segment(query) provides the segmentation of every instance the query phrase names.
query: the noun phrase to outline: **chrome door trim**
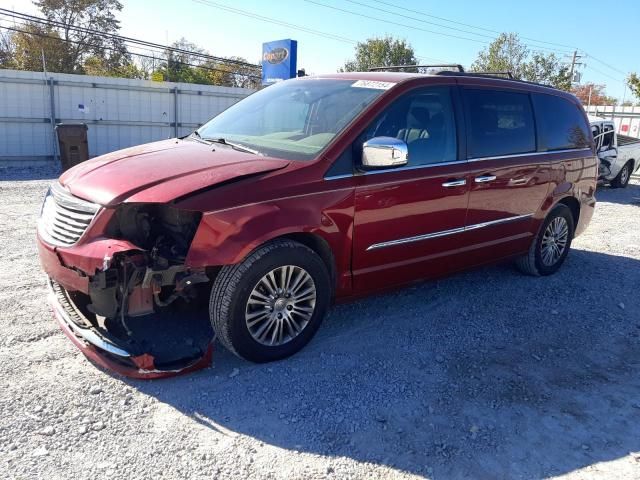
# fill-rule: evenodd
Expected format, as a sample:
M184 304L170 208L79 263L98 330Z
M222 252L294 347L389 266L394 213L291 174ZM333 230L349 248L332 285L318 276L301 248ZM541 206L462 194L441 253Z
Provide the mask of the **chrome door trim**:
M514 158L530 156L536 156L554 154L561 153L591 151L591 149L587 147L583 148L569 149L557 150L553 150L537 152L533 152L516 154L503 155L499 156L477 157L468 158L467 161L470 162L474 162L490 160L494 160Z
M403 171L437 167L475 162L514 158L562 153L591 151L591 148L586 148L572 149L555 150L540 152L535 152L497 156L483 157L476 157L465 160L450 161L435 163L394 168L376 170L364 171L354 174L347 174L335 175L324 177L325 180L334 180L365 175L374 175L384 173L402 172Z
M377 249L382 248L425 240L435 238L461 233L465 231L464 227L457 228L426 234L410 237L373 244L365 250L368 251Z
M367 251L415 242L456 234L500 224L512 222L532 217L533 213L510 217L471 225L437 232L399 239L373 244L366 249Z
M534 215L533 214L527 214L510 217L505 218L471 225L465 227L465 231L478 229L499 224L508 223L515 221L521 220L532 217Z

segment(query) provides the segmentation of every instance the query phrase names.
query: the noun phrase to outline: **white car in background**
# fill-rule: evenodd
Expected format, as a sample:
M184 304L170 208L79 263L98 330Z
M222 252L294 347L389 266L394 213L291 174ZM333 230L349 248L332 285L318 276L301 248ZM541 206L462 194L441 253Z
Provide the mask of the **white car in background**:
M609 184L615 188L626 188L632 174L640 171L640 139L618 134L615 131L614 121L590 116L589 119L597 149L599 160L599 180Z

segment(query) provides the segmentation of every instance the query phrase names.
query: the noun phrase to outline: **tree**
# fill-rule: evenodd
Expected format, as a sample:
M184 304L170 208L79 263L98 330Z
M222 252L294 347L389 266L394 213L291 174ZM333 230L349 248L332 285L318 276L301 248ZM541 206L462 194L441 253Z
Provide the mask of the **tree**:
M100 57L108 67L113 68L130 63L130 58L123 41L104 34L117 34L121 25L114 14L122 10L122 5L119 0L35 0L34 4L38 7L46 19L51 22L51 27L66 44L65 50L64 61L59 72L64 73L84 73L84 65L86 60L91 57Z
M597 106L606 105L616 105L618 101L616 98L606 95L605 89L605 85L590 83L586 83L586 84L573 87L571 91L584 105L593 105Z
M367 39L365 42L358 42L355 48L355 58L346 62L340 70L344 72L357 71L368 71L370 68L377 67L399 65L416 65L417 63L413 48L405 40L395 39L390 36Z
M195 68L203 64L202 58L197 54L205 54L204 50L193 43L183 38L173 43L165 52L165 57L157 71L162 73L165 81L176 82L209 84L206 71L207 70ZM175 50L185 50L183 52Z
M627 80L627 84L629 87L632 93L636 98L640 99L640 75L639 77L636 73L632 73L628 76Z
M260 71L259 66L243 65L248 61L239 57L231 57L227 59L214 60L203 57L208 52L182 37L180 40L173 43L170 48L166 49L164 57L155 71L156 74L160 74L165 81L250 88L255 88L259 87Z
M15 44L13 40L14 33L9 31L5 32L0 32L0 68L16 68L13 66L13 62L15 54Z
M123 63L119 65L113 66L108 65L104 58L99 56L94 56L86 58L83 67L85 75L101 76L127 78L138 79L147 79L148 72L140 68L134 62Z
M534 53L530 61L524 64L523 79L534 82L547 84L566 91L570 91L572 83L568 66L562 64L559 58L552 53L547 55L539 53Z
M68 46L61 39L55 29L35 23L30 23L23 26L21 32L14 32L10 37L11 53L4 61L0 58L0 66L19 70L40 71L44 70L58 72L64 71L64 66L69 54Z
M538 52L532 54L516 33L502 33L485 49L480 52L469 70L477 72L510 72L514 78L546 84L568 91L571 87L571 81L568 68L562 64L559 58L553 54L546 55Z

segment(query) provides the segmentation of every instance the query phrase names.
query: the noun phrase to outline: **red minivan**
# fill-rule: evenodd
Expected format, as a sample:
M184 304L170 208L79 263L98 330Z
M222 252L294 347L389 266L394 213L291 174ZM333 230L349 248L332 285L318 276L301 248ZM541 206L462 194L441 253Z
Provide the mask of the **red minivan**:
M39 256L49 279L51 305L64 332L93 361L133 377L162 377L208 365L214 338L240 357L257 362L279 360L300 350L313 336L331 304L472 267L512 258L525 273L544 276L554 273L566 258L573 238L585 229L594 211L597 163L589 124L579 101L568 93L532 83L445 70L435 75L383 72L333 74L284 81L257 92L224 111L189 136L134 147L95 158L64 173L46 195L38 227Z

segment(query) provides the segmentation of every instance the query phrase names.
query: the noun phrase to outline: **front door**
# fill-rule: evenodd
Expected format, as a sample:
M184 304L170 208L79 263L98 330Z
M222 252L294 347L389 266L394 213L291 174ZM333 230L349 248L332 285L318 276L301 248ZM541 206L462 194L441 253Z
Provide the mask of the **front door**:
M453 91L451 87L436 86L416 90L402 96L384 111L369 127L361 138L361 142L374 137L389 136L404 140L408 144L409 164L400 168L365 172L357 179L353 242L353 268L355 293L382 289L417 279L441 274L456 268L455 254L462 246L469 187L467 180L467 163L459 159Z

